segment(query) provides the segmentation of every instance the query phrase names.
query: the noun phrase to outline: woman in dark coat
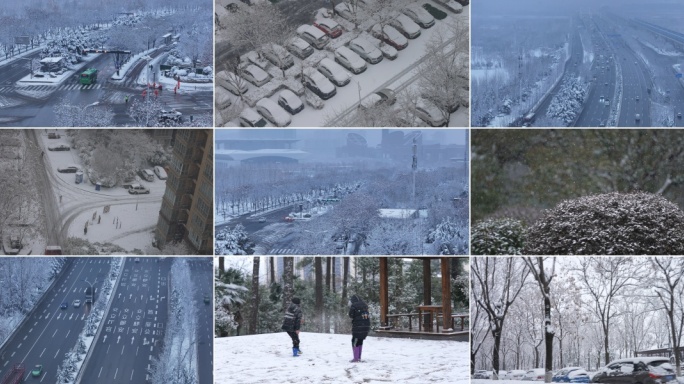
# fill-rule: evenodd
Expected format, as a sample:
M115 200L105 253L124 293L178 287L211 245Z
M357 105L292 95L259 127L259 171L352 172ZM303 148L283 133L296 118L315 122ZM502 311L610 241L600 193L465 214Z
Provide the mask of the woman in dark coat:
M370 318L367 304L357 296L353 295L351 298L351 303L349 311L349 316L352 320L352 346L354 359L350 362L360 362L362 353L363 341L368 335L370 328Z
M281 328L288 333L292 340L293 344L293 356L296 357L302 353L299 348L300 341L299 336L301 323L302 313L300 306L301 301L298 297L293 297L290 304L285 313L283 324Z

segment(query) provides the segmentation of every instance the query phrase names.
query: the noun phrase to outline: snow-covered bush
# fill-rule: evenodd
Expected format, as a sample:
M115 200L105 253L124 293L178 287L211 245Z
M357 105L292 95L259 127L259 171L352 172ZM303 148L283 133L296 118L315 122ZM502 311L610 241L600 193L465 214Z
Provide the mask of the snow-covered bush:
M216 235L216 250L217 254L238 255L248 255L253 253L253 243L249 242L249 239L244 227L239 224L232 229L226 229Z
M471 247L473 255L518 255L522 254L524 242L524 229L520 221L512 219L505 218L501 219L487 219L476 224L472 229Z
M524 253L540 255L566 255L570 254L599 255L638 255L642 254L663 255L684 255L684 213L677 206L659 195L638 192L625 194L615 193L587 196L572 200L566 200L547 212L545 216L526 232Z
M550 104L546 114L549 118L556 118L562 120L566 125L570 125L573 122L580 111L584 102L586 95L586 87L581 83L579 78L571 78L564 81L561 86L560 91L555 95Z

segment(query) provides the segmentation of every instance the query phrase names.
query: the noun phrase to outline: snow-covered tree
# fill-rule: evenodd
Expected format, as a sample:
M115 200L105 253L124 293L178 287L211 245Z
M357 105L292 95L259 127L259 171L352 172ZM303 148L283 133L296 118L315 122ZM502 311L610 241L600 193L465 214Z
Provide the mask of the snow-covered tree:
M508 312L520 293L530 272L528 266L521 260L514 258L475 257L471 259L473 283L480 295L473 298L478 306L486 313L493 339L492 366L494 373L498 376L500 368L500 350L505 322Z
M543 257L524 257L524 261L538 285L543 298L544 317L543 322L545 349L545 382L550 383L552 378L553 362L553 341L556 333L555 328L552 322L551 305L552 300L551 295L551 283L555 275L556 258L552 258L548 259ZM545 267L545 263L550 264L550 267Z

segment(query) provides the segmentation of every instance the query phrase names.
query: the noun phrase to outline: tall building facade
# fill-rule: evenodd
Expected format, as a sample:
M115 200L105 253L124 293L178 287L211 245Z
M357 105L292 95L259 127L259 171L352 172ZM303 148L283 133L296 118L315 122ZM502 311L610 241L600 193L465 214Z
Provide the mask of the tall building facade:
M156 238L161 247L169 243L185 240L191 251L200 254L213 254L213 174L214 170L213 157L213 129L185 129L177 131L169 167L166 189L163 199L156 230Z

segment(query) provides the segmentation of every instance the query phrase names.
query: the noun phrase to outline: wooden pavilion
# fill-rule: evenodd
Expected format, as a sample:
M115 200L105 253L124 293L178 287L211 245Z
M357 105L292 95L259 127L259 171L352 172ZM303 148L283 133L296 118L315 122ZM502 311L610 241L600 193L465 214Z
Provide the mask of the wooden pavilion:
M400 314L389 314L389 278L388 259L384 257L379 257L380 267L380 326L376 332L377 336L385 336L408 337L416 338L465 341L469 340L468 314L454 314L451 303L450 262L452 257L441 257L408 257L422 260L423 266L423 304L416 307L416 312ZM442 294L442 303L433 305L431 296L432 284L431 259L440 259ZM402 318L408 318L408 327L401 326ZM417 327L412 324L415 318Z

